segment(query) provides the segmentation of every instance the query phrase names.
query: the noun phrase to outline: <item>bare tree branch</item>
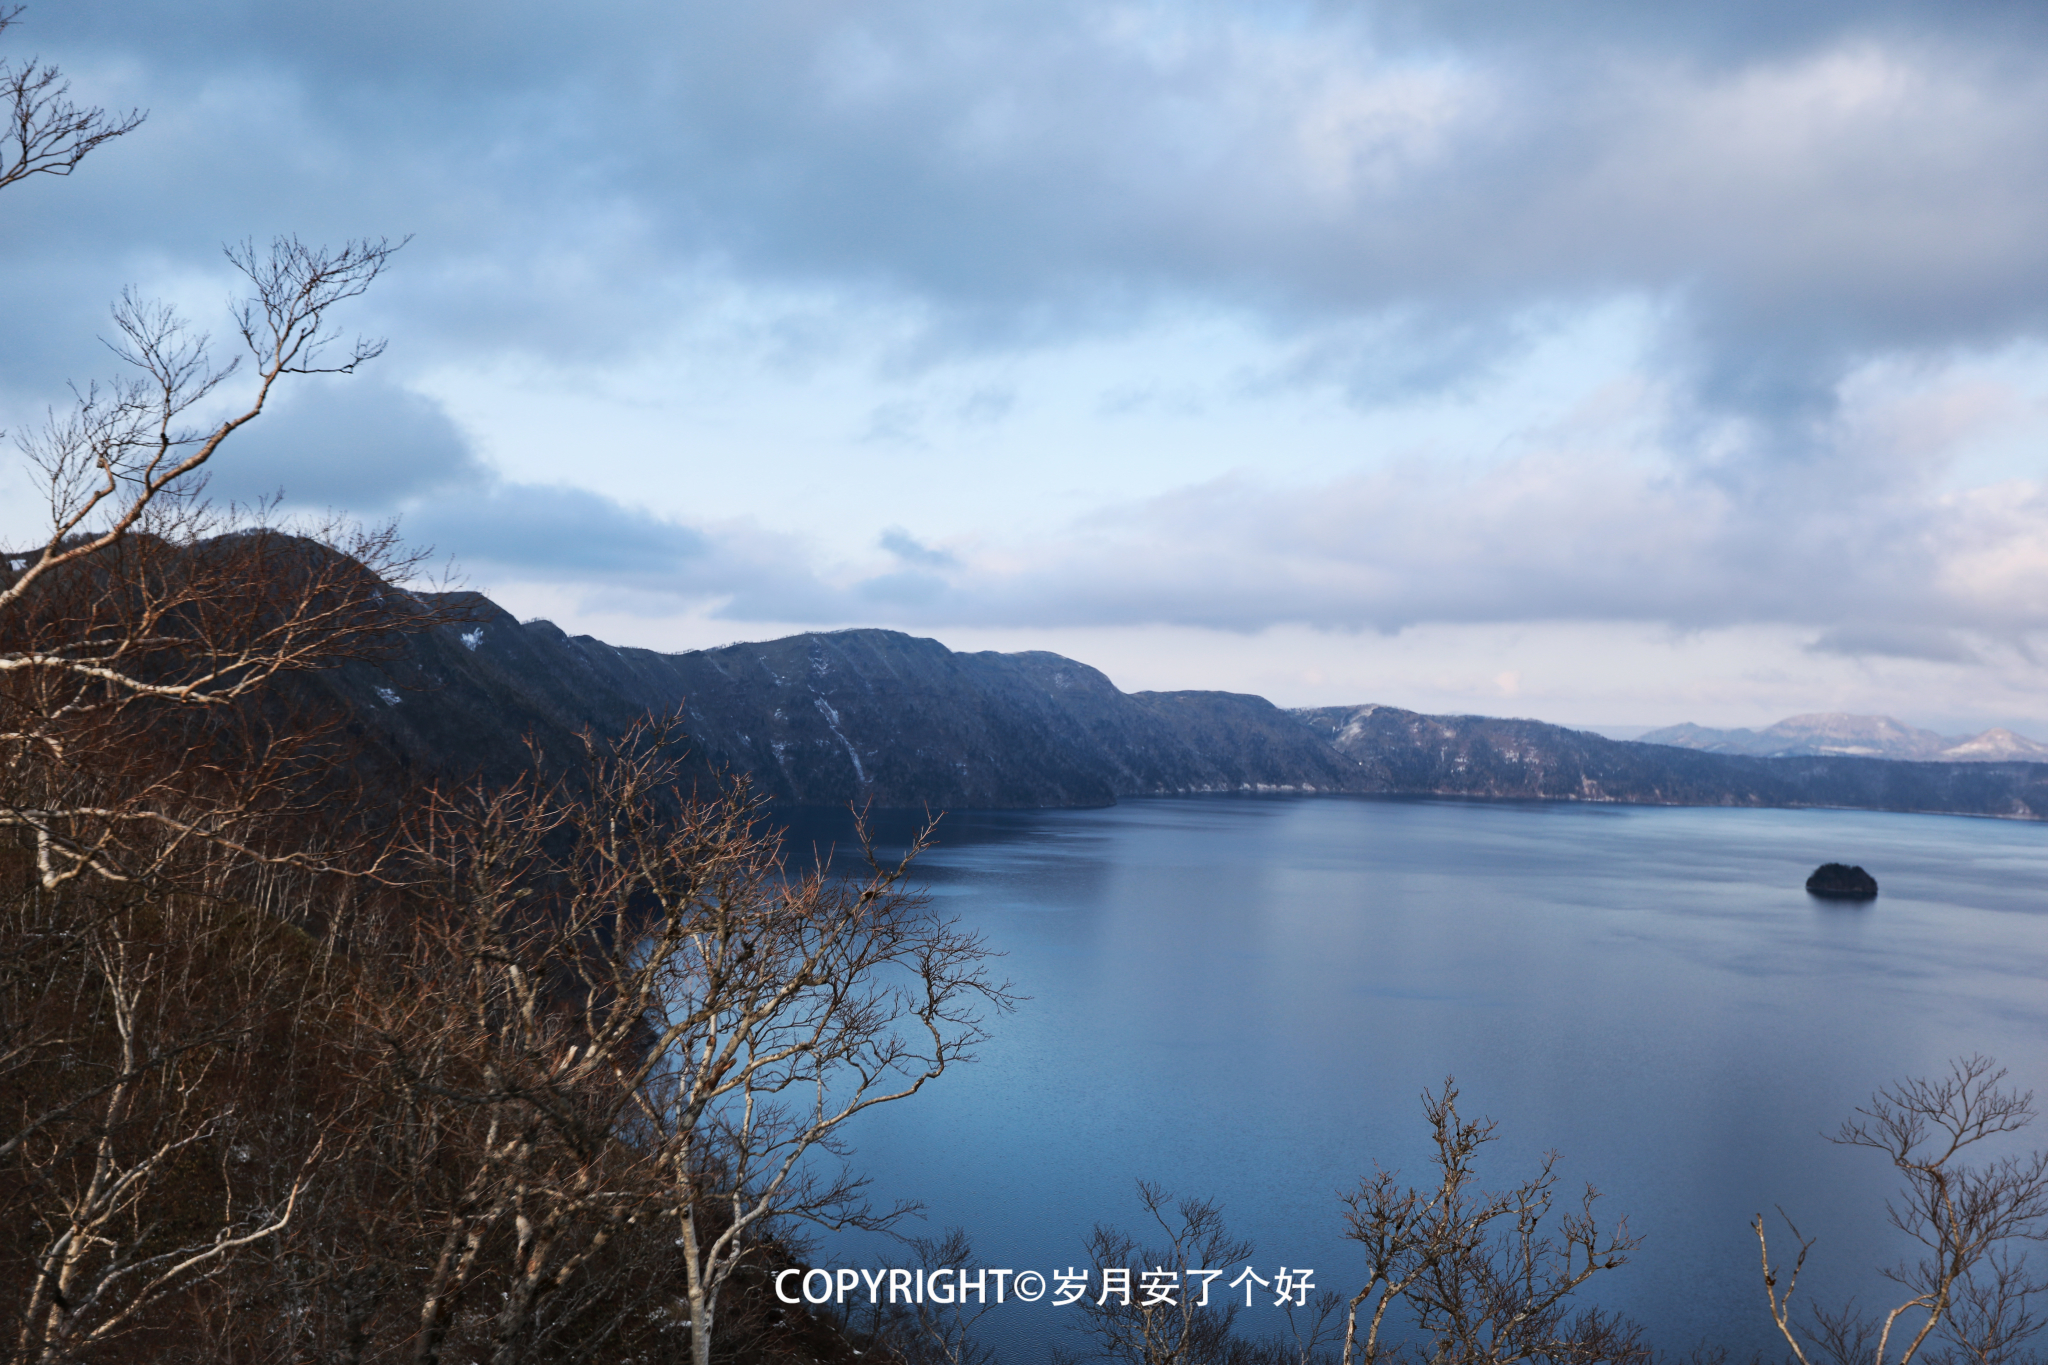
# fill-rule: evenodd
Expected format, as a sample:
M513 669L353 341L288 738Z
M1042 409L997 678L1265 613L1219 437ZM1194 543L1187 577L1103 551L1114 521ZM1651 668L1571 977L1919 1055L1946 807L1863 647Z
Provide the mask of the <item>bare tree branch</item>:
M1964 1359L2004 1360L2043 1325L2026 1305L2048 1286L2028 1269L2022 1242L2048 1240L2048 1151L2001 1156L1974 1167L1962 1158L1975 1144L2024 1130L2035 1117L2033 1094L2001 1088L2007 1072L1986 1056L1955 1058L1946 1076L1907 1079L1881 1089L1830 1140L1881 1152L1890 1159L1905 1183L1886 1209L1890 1224L1924 1249L1921 1258L1883 1271L1907 1295L1879 1318L1864 1320L1849 1307L1834 1313L1816 1307L1807 1337L1826 1354L1866 1350L1872 1365L1908 1365L1939 1330ZM1799 1250L1789 1271L1772 1264L1761 1216L1751 1223L1762 1251L1765 1286L1774 1322L1802 1365L1810 1360L1791 1319L1790 1299L1812 1243L1791 1229Z
M137 110L114 115L99 107L80 107L69 99L70 85L57 68L33 60L0 62L0 100L6 107L6 132L0 140L0 189L39 173L67 177L90 152L140 126L147 115ZM0 36L18 22L24 6L0 7Z

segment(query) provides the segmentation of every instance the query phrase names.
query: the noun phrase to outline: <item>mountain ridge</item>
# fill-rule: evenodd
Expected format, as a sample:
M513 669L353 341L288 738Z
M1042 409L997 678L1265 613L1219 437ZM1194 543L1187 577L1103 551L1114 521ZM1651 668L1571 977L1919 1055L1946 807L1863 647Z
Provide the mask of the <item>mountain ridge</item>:
M1949 762L2048 761L2048 746L2000 727L1967 736L1946 736L1905 724L1892 717L1843 713L1810 713L1786 718L1761 730L1712 728L1687 723L1644 732L1635 741L1714 752L1774 757L1827 755Z
M866 627L667 654L568 635L548 621L519 622L480 594L461 594L467 621L414 633L384 662L355 661L301 680L312 702L341 710L367 764L394 782L473 775L501 781L526 769L528 740L547 756L573 753L581 728L609 735L650 713L679 716L693 748L691 776L707 783L743 776L773 805L1001 809L1104 806L1124 798L1226 792L1333 793L1702 805L1835 806L2037 818L2048 811L2048 764L2025 762L1929 763L1821 755L1761 757L1615 739L1534 720L1428 715L1379 704L1286 710L1254 695L1198 690L1124 693L1096 668L1049 652L955 652L933 639Z

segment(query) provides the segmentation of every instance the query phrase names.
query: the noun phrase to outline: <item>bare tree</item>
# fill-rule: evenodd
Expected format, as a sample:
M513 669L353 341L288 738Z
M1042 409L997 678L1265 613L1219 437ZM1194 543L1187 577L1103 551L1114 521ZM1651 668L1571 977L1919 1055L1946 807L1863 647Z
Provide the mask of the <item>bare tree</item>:
M828 1169L855 1114L916 1093L982 1039L981 1012L1010 1002L984 971L987 949L904 887L907 858L852 879L788 867L745 790L705 801L681 795L666 729L590 747L580 780L433 795L411 839L379 840L339 819L332 721L291 709L288 677L383 652L393 639L460 610L397 588L416 564L388 530L284 532L206 502L206 474L224 447L294 375L353 372L383 345L338 337L333 312L371 287L401 243L370 239L327 250L284 238L227 250L249 291L234 317L244 354L226 363L173 311L126 293L113 312L125 377L87 388L18 443L45 494L47 533L0 555L0 860L9 912L0 924L0 1067L9 1086L0 1120L0 1198L18 1215L0 1282L15 1309L14 1358L49 1365L97 1351L250 1340L229 1309L259 1303L276 1316L267 1358L486 1355L497 1364L595 1357L662 1318L685 1322L695 1365L708 1365L724 1293L780 1252L777 1226L885 1227L904 1207L873 1208L858 1177ZM74 106L54 68L9 65L15 123L0 183L68 171L140 120ZM291 1011L243 947L323 925L306 889L325 873L389 882L391 899L341 932L330 914ZM269 915L252 909L288 880L299 899ZM291 1141L247 1140L266 1114Z
M1366 1248L1366 1280L1348 1303L1342 1365L1372 1365L1386 1353L1379 1340L1388 1310L1436 1264L1455 1255L1497 1211L1488 1200L1466 1213L1466 1192L1476 1178L1472 1164L1479 1146L1493 1138L1493 1123L1460 1121L1455 1114L1456 1090L1448 1082L1441 1097L1425 1092L1425 1111L1431 1125L1438 1178L1433 1188L1400 1187L1397 1173L1375 1164L1375 1174L1362 1180L1357 1190L1345 1195L1347 1236ZM1360 1310L1369 1310L1360 1338Z
M630 737L623 751L594 755L590 786L582 797L532 779L505 790L474 788L434 798L412 852L424 899L414 931L400 934L391 976L363 982L362 1013L379 1044L363 1081L390 1097L378 1109L405 1119L374 1131L362 1150L419 1209L431 1247L425 1275L407 1277L416 1304L411 1359L424 1365L442 1358L460 1309L486 1283L495 1302L487 1343L471 1343L500 1365L526 1358L554 1301L621 1230L656 1207L661 1185L646 1147L623 1140L620 1128L637 1114L637 1091L653 1068L648 1025L657 1002L654 968L636 953L635 912L645 886L641 868L585 841L593 826L650 796L667 775L658 756L633 752ZM667 854L719 849L743 837L734 811L692 806L668 834Z
M167 307L124 292L113 313L124 377L74 390L74 402L16 440L47 502L48 528L40 542L0 553L0 828L28 836L46 889L83 875L130 882L152 878L196 840L215 842L248 859L280 855L255 847L252 827L292 791L291 768L306 768L320 728L303 717L267 726L250 705L281 676L373 652L388 635L448 615L448 607L389 600L384 585L416 566L390 532L329 525L306 537L267 529L205 503L206 472L227 439L261 414L279 382L310 373L347 373L381 353L381 341L339 345L330 311L365 292L397 248L383 239L325 249L282 237L261 251L247 241L226 251L251 290L233 315L246 354L218 364L208 342ZM0 154L0 188L39 173L67 175L93 150L134 130L142 118L73 104L60 71L30 62L0 64L11 148ZM21 11L0 9L0 34Z
M329 309L367 289L396 249L388 242L356 242L330 252L282 238L263 254L245 245L228 253L255 289L237 319L253 362L253 383L228 416L190 427L186 416L215 395L240 367L211 363L207 342L166 309L125 298L114 314L133 377L82 391L75 406L20 442L47 492L51 531L41 545L0 557L0 824L32 838L39 877L48 888L85 874L123 882L149 878L193 840L218 842L251 859L279 856L252 843L250 825L286 793L285 771L302 758L312 737L304 725L267 729L247 705L281 676L376 651L392 634L436 617L428 603L406 611L388 599L385 582L413 566L389 530L341 534L337 544L242 524L213 512L201 499L204 469L231 435L259 415L277 383L287 375L351 370L381 348L360 340L328 364Z
M1441 1093L1422 1096L1432 1134L1437 1177L1431 1188L1401 1187L1397 1173L1380 1168L1345 1197L1347 1236L1366 1248L1366 1284L1349 1300L1342 1360L1370 1363L1404 1353L1381 1340L1389 1308L1403 1302L1416 1329L1427 1338L1430 1365L1505 1365L1514 1361L1629 1362L1648 1356L1633 1324L1595 1309L1574 1310L1573 1296L1593 1275L1621 1267L1639 1244L1622 1221L1603 1233L1593 1212L1598 1193L1589 1183L1577 1207L1549 1222L1555 1203L1557 1153L1545 1154L1538 1174L1507 1191L1489 1192L1478 1186L1474 1162L1479 1149L1496 1138L1492 1120L1465 1121L1456 1113L1457 1088L1448 1078Z
M848 1305L842 1320L842 1335L861 1344L862 1355L880 1351L905 1365L998 1365L997 1353L975 1333L980 1321L998 1306L981 1292L970 1307L965 1293L950 1291L953 1301L944 1303L921 1297L909 1304L884 1302L878 1293L865 1305ZM975 1263L973 1247L965 1229L955 1227L939 1238L906 1238L915 1266L964 1268Z
M1826 1359L1888 1365L1907 1365L1939 1331L1960 1359L1987 1362L2008 1360L2043 1324L2027 1304L2048 1286L2028 1268L2023 1243L2048 1239L2048 1151L2001 1156L1970 1166L1962 1154L1980 1142L2021 1131L2036 1117L2032 1093L2001 1088L2007 1072L1985 1056L1952 1060L1946 1077L1908 1079L1882 1089L1830 1139L1838 1144L1875 1150L1889 1157L1905 1183L1886 1209L1891 1225L1923 1249L1919 1259L1883 1271L1908 1296L1880 1318L1865 1318L1849 1306L1837 1312L1815 1309L1811 1328L1794 1330L1792 1301L1812 1243L1785 1217L1796 1248L1790 1267L1772 1260L1762 1215L1753 1221L1771 1316L1802 1365L1810 1365L1810 1351Z
M87 1355L152 1323L149 1316L218 1275L237 1255L289 1227L318 1151L280 1153L247 1103L259 1051L251 1040L270 1015L289 1006L293 983L280 970L276 930L261 931L218 903L120 894L93 898L88 914L53 920L66 941L60 990L42 993L43 1021L60 1043L17 1072L8 1088L40 1110L9 1137L0 1200L26 1262L6 1360L47 1365ZM245 1176L281 1158L291 1170L276 1199L252 1199Z
M1132 1291L1113 1298L1108 1292L1076 1301L1081 1316L1074 1329L1093 1338L1090 1356L1137 1365L1210 1365L1232 1354L1233 1329L1240 1307L1225 1294L1211 1299L1209 1278L1197 1280L1189 1271L1218 1271L1249 1258L1253 1244L1228 1232L1219 1204L1207 1199L1176 1199L1159 1186L1141 1179L1136 1188L1151 1225L1141 1237L1098 1223L1086 1241L1086 1262L1092 1266L1121 1269Z
M637 949L657 970L660 1068L644 1091L643 1128L662 1166L682 1257L696 1365L709 1365L721 1293L739 1269L761 1254L770 1227L786 1220L830 1230L886 1227L912 1206L875 1209L863 1195L865 1180L825 1169L820 1158L845 1155L845 1125L869 1108L909 1098L960 1061L984 1038L982 1011L1008 1009L1012 997L985 972L989 951L979 937L934 914L924 898L903 885L911 861L927 846L929 830L894 864L883 864L861 831L869 871L858 879L841 879L824 864L799 873L782 862L778 843L757 836L734 857L712 861L646 857L655 811L635 821L608 823L604 844L646 868L648 901L658 908Z
M721 1332L720 1296L740 1272L775 1253L776 1225L796 1220L832 1228L884 1226L903 1209L872 1209L857 1178L821 1170L806 1157L843 1153L842 1126L865 1108L913 1095L982 1037L975 1006L1008 1003L981 970L988 951L901 887L905 865L875 866L858 882L788 869L745 788L708 800L679 796L675 732L652 725L607 745L586 738L588 766L577 781L441 799L413 848L430 899L413 942L412 988L379 992L385 1073L403 1090L407 1122L389 1130L386 1161L411 1163L396 1183L418 1188L438 1178L439 1249L419 1282L415 1361L438 1360L461 1309L487 1283L496 1321L489 1350L500 1365L521 1361L546 1331L545 1309L614 1241L660 1220L698 1365Z
M263 868L364 867L369 840L337 823L330 722L295 711L274 685L286 675L377 652L393 633L431 622L444 608L397 594L383 580L412 564L389 531L280 532L208 506L203 493L209 463L291 375L350 371L381 351L379 342L337 343L330 311L370 287L396 248L381 240L319 250L289 238L227 251L251 290L234 321L247 355L224 363L171 311L126 293L113 311L123 378L74 390L73 403L16 441L47 503L47 531L0 556L0 1118L0 1191L9 1255L3 1272L9 1360L55 1362L185 1330L199 1294L230 1281L243 1261L275 1246L300 1216L322 1147L314 1107L289 1104L275 1068L280 1017L296 1018L314 978L281 968L304 946L287 916L252 914L238 897L260 892ZM0 187L71 170L142 119L75 104L57 69L33 61L0 63L9 126L0 137ZM1 33L21 12L2 9Z
M80 392L76 404L20 443L46 488L51 528L41 543L0 557L0 833L9 879L0 947L0 1073L24 1102L0 1116L0 1152L48 1238L30 1251L15 1347L23 1359L55 1360L104 1340L287 1225L301 1189L294 1176L268 1218L252 1215L229 1181L222 1218L200 1243L163 1238L156 1221L167 1187L191 1188L194 1154L221 1148L238 1108L219 1088L257 995L230 998L222 1015L171 1007L169 994L188 987L198 914L263 865L365 867L325 803L337 795L329 721L294 713L270 688L282 675L377 651L393 633L433 619L438 608L397 609L378 573L406 563L389 531L341 535L337 544L239 523L202 502L204 468L231 434L259 414L273 386L287 374L352 367L377 349L358 342L336 366L323 363L327 309L368 287L392 250L381 242L319 252L287 239L262 256L245 247L231 253L256 290L238 316L256 380L231 415L188 429L185 417L221 394L238 367L211 365L205 344L166 310L125 299L115 315L135 377Z

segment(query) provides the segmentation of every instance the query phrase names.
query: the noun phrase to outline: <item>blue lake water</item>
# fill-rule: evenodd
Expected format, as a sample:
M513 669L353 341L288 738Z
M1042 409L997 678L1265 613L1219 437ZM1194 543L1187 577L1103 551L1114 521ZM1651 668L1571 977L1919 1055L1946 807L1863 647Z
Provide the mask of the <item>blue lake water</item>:
M1500 1122L1481 1173L1496 1186L1527 1177L1546 1148L1560 1151L1564 1190L1592 1180L1644 1244L1629 1266L1592 1283L1594 1301L1641 1319L1668 1350L1707 1340L1747 1354L1771 1345L1749 1217L1781 1204L1817 1242L1802 1295L1880 1294L1873 1270L1901 1252L1882 1210L1895 1181L1884 1158L1822 1140L1877 1086L1971 1052L1992 1053L2024 1088L2048 1086L2048 827L2008 822L1834 811L1766 811L1326 798L1140 800L1102 811L948 815L919 875L939 904L984 933L1024 1001L968 1065L911 1100L866 1114L853 1137L878 1197L923 1200L928 1234L963 1225L982 1264L1046 1270L1084 1265L1083 1240L1096 1222L1139 1228L1135 1179L1220 1201L1233 1230L1254 1240L1256 1269L1313 1266L1318 1288L1356 1291L1337 1196L1378 1161L1426 1181L1427 1139L1418 1094L1455 1074L1464 1112ZM1044 1304L1001 1309L982 1320L1010 1365L1034 1365L1070 1318ZM1821 861L1861 863L1882 883L1878 901L1853 908L1805 896L1804 877ZM850 1235L823 1242L822 1261L872 1265L904 1254ZM794 829L798 843L833 835L828 823ZM1264 1308L1240 1320L1255 1328L1278 1324Z

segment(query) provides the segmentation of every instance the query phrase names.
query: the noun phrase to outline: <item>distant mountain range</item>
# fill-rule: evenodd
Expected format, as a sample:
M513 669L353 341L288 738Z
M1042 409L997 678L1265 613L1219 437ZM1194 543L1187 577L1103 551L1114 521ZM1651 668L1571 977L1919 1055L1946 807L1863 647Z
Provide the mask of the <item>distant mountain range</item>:
M2048 746L2004 728L1995 728L1967 737L1948 737L1906 725L1890 717L1821 713L1790 717L1759 731L1744 729L1713 729L1688 723L1651 731L1638 737L1638 741L1710 752L1771 757L1824 755L1950 762L2048 761Z
M521 623L481 596L464 597L471 620L405 637L399 657L302 676L303 702L344 711L366 771L392 781L476 774L499 781L524 769L528 738L550 756L570 753L579 728L614 734L648 711L683 716L701 776L745 774L777 804L834 807L852 801L908 809L1104 806L1124 797L1215 792L1359 793L1700 805L1833 806L2039 818L2048 814L2048 764L2020 761L1909 761L1815 752L1766 757L1688 742L1711 732L1679 726L1680 742L1626 742L1535 721L1425 715L1382 705L1284 710L1257 696L1208 691L1122 693L1099 670L1052 653L955 653L936 641L883 630L846 630L673 654L614 646L537 621Z

